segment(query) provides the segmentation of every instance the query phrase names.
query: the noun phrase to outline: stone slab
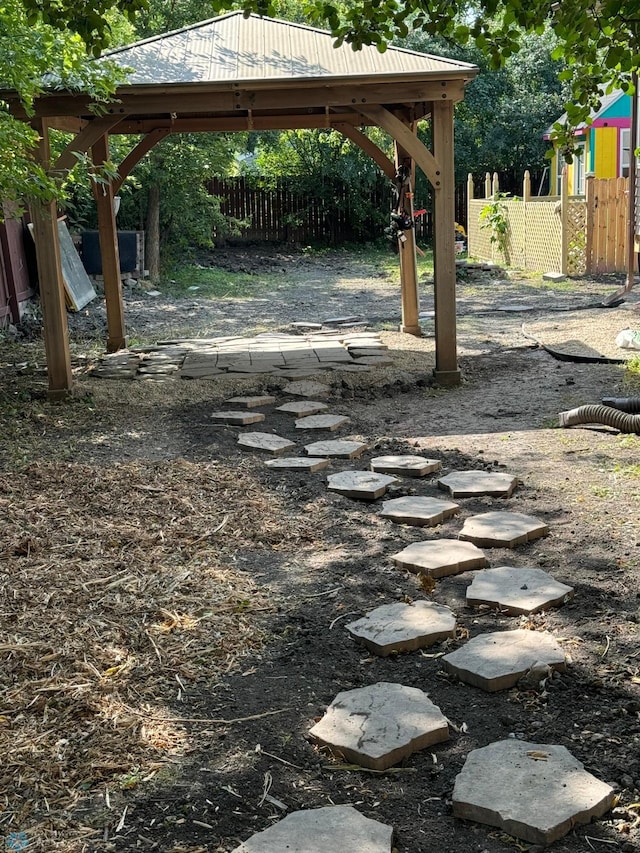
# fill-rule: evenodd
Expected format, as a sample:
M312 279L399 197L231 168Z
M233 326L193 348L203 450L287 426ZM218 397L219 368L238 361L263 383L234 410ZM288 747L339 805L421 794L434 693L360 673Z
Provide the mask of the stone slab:
M456 574L472 569L483 568L488 565L487 558L481 550L471 543L450 539L439 539L424 542L412 543L401 551L391 556L391 560L400 567L413 572L427 574L435 578Z
M460 507L457 503L424 496L404 496L383 502L379 515L396 523L406 524L414 526L436 526L460 511Z
M452 799L454 816L501 828L509 834L535 844L548 845L567 834L577 824L587 824L595 817L601 817L613 806L615 796L612 788L586 771L583 765L563 746L534 743L513 739L496 742L471 752L456 779Z
M338 693L321 720L310 731L310 736L321 745L329 748L334 755L341 756L347 761L374 770L384 770L398 763L415 752L448 739L448 722L439 708L419 689L389 682L379 682L365 687Z
M442 657L443 666L449 673L457 676L460 680L489 692L494 692L511 688L532 668L549 667L549 672L553 669L564 670L566 666L564 653L553 636L546 632L518 629L511 631L502 631L478 635L458 649Z
M351 421L348 417L339 415L323 414L318 414L297 419L295 422L296 429L317 430L327 430L333 432L346 425Z
M231 398L225 401L226 403L239 406L242 406L248 409L253 408L270 405L276 402L276 398L268 395L263 395L261 396L240 396Z
M342 850L351 853L391 853L393 827L366 817L350 805L339 805L306 810L297 811L261 832L257 833L234 849L231 853L331 853Z
M359 441L347 440L327 440L312 443L304 446L306 453L311 456L316 456L351 459L359 457L367 449L367 445Z
M314 472L326 469L331 464L329 459L310 457L286 457L266 461L265 465L271 468L278 469L291 469L304 470L310 472Z
M455 635L456 619L450 608L430 601L415 601L410 603L398 602L383 605L368 613L364 617L345 626L351 636L375 654L384 657L394 653L412 651L430 646Z
M284 393L295 396L300 396L310 398L318 397L322 399L326 398L329 394L330 390L328 386L322 383L301 380L303 381L291 382L282 389Z
M280 455L295 447L295 443L287 439L271 433L253 432L240 435L237 443L242 447L254 450L260 450L269 452L275 455Z
M319 401L305 400L288 402L278 407L275 410L300 417L305 417L315 415L324 411L328 408L327 404Z
M477 471L454 471L438 480L438 486L444 490L448 490L453 498L483 496L510 497L518 483L518 479L510 474L499 472Z
M358 365L368 365L387 366L393 364L393 359L388 356L366 356L357 358L355 363Z
M346 497L364 500L374 500L385 494L389 486L397 482L396 477L365 471L344 471L335 474L329 475L327 479L329 491L334 491Z
M468 605L476 606L483 605L499 608L511 615L530 614L562 605L573 597L574 592L573 588L556 580L540 568L517 568L510 565L481 570L474 577L472 582L466 591L466 601Z
M503 547L512 548L547 535L549 531L548 526L540 520L522 513L497 511L479 514L466 519L462 529L459 534L460 539L472 542L481 547Z
M210 414L211 419L218 422L235 425L247 425L264 421L266 416L262 413L256 412L251 413L246 411L218 411Z
M372 470L377 472L412 477L421 477L440 470L441 464L440 460L429 459L425 457L408 455L389 455L372 458L370 465Z

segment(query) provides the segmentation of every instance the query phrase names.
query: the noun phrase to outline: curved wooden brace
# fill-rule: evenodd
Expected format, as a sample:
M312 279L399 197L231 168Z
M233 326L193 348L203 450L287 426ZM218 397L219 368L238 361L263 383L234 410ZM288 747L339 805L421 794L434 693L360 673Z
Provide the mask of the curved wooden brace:
M63 173L69 172L78 162L77 154L84 154L102 137L126 116L118 116L105 116L97 117L83 127L81 131L71 140L54 164L51 171Z
M442 185L440 167L433 155L407 126L388 110L381 106L371 104L366 106L358 105L357 110L375 122L380 127L387 131L400 145L422 170L434 188L439 190Z
M129 153L122 162L118 168L118 177L113 182L113 190L116 195L125 180L140 160L160 141L172 132L171 127L163 127L149 132Z
M374 160L386 176L392 181L395 179L396 171L394 164L372 140L352 125L344 122L338 123L334 122L333 127L345 136L349 138Z

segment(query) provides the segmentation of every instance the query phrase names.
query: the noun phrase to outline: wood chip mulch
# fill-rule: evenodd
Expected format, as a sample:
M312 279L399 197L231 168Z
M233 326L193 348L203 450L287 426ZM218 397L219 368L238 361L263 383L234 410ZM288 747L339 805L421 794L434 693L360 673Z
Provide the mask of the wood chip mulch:
M266 638L256 614L267 612L275 606L254 582L246 553L280 548L290 538L305 536L305 519L297 519L294 533L283 512L274 511L280 497L255 479L248 465L233 469L215 463L200 465L181 461L137 463L100 468L76 464L37 464L10 476L0 476L0 792L0 834L26 833L30 850L82 851L98 831L78 818L83 801L98 794L104 804L139 779L149 779L174 756L184 753L193 737L180 713L179 700L188 687L209 691L225 674L242 668L242 659L259 653Z

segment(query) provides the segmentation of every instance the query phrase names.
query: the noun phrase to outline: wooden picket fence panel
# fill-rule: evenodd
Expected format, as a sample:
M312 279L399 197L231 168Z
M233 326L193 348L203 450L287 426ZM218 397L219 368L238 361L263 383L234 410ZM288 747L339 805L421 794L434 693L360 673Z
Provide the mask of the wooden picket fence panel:
M388 225L392 202L391 183L380 177L370 200L372 208L378 212L362 222L354 209L352 190L346 185L337 184L332 187L332 201L329 205L321 196L304 196L296 192L290 181L283 180L270 189L252 186L242 177L227 179L213 179L208 186L209 192L221 199L221 211L224 215L245 223L233 239L240 242L277 242L338 244L348 242L379 239ZM416 240L423 245L430 243L433 237L433 208L431 188L427 186L415 204L426 212L415 219ZM467 226L466 188L462 185L455 188L455 213L457 223Z
M482 227L481 212L499 190L498 175L486 175L484 198L474 198L472 176L468 182L468 248L470 256L482 260L534 271L555 271L570 275L597 274L627 271L628 209L628 178L602 179L587 175L585 196L568 196L564 177L561 196L531 197L528 173L525 173L522 198L501 199L508 225L504 257L496 243L491 241L491 230Z

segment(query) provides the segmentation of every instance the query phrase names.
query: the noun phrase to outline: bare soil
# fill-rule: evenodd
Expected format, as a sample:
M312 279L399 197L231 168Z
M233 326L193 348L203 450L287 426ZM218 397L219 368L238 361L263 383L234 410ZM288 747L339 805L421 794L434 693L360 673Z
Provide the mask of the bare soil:
M459 286L461 387L445 390L432 385L433 322L426 318L421 339L399 334L399 286L372 262L342 251L311 258L296 252L253 249L212 259L257 274L278 271L278 286L249 299L174 299L133 290L125 296L128 326L141 342L166 337L247 334L335 316L361 315L387 342L395 364L363 374L330 374L330 410L352 418L342 437L362 438L371 449L360 461L334 463L332 470L367 467L371 455L417 452L442 460L443 472L462 469L505 470L521 481L511 499L463 499L461 515L436 529L395 526L378 517L376 506L328 493L324 475L268 471L258 455L237 449L238 428L214 426L207 415L232 394L270 391L283 401L282 381L258 376L239 381L112 381L90 377L104 333L104 307L100 299L69 319L78 392L63 406L47 403L42 347L36 336L0 340L0 739L0 829L7 849L96 853L156 850L165 853L226 853L285 812L343 802L394 827L397 853L490 853L536 849L495 829L453 819L450 793L469 751L505 737L565 745L589 770L620 793L616 808L599 822L577 827L552 847L559 853L640 848L640 813L640 535L640 438L602 426L557 429L557 412L610 396L640 396L640 386L622 365L556 361L522 332L570 353L625 357L613 342L619 330L640 325L636 292L614 310L596 306L621 283L615 279L574 281L557 286L503 272L461 272ZM382 603L426 597L453 607L459 630L449 649L482 632L518 627L551 631L564 646L570 666L537 690L525 686L493 695L450 679L439 666L439 647L382 660L351 641L343 625ZM469 573L439 580L432 590L388 559L407 543L457 533L465 517L497 506L534 515L549 523L551 535L527 546L489 551L490 565L540 566L575 589L575 599L559 609L525 618L465 606ZM320 752L306 734L337 692L378 681L394 681L426 690L452 723L450 740L381 775L363 771ZM433 478L401 481L393 494L441 495ZM269 407L268 428L298 441L293 421ZM432 286L421 283L422 309L432 309Z

